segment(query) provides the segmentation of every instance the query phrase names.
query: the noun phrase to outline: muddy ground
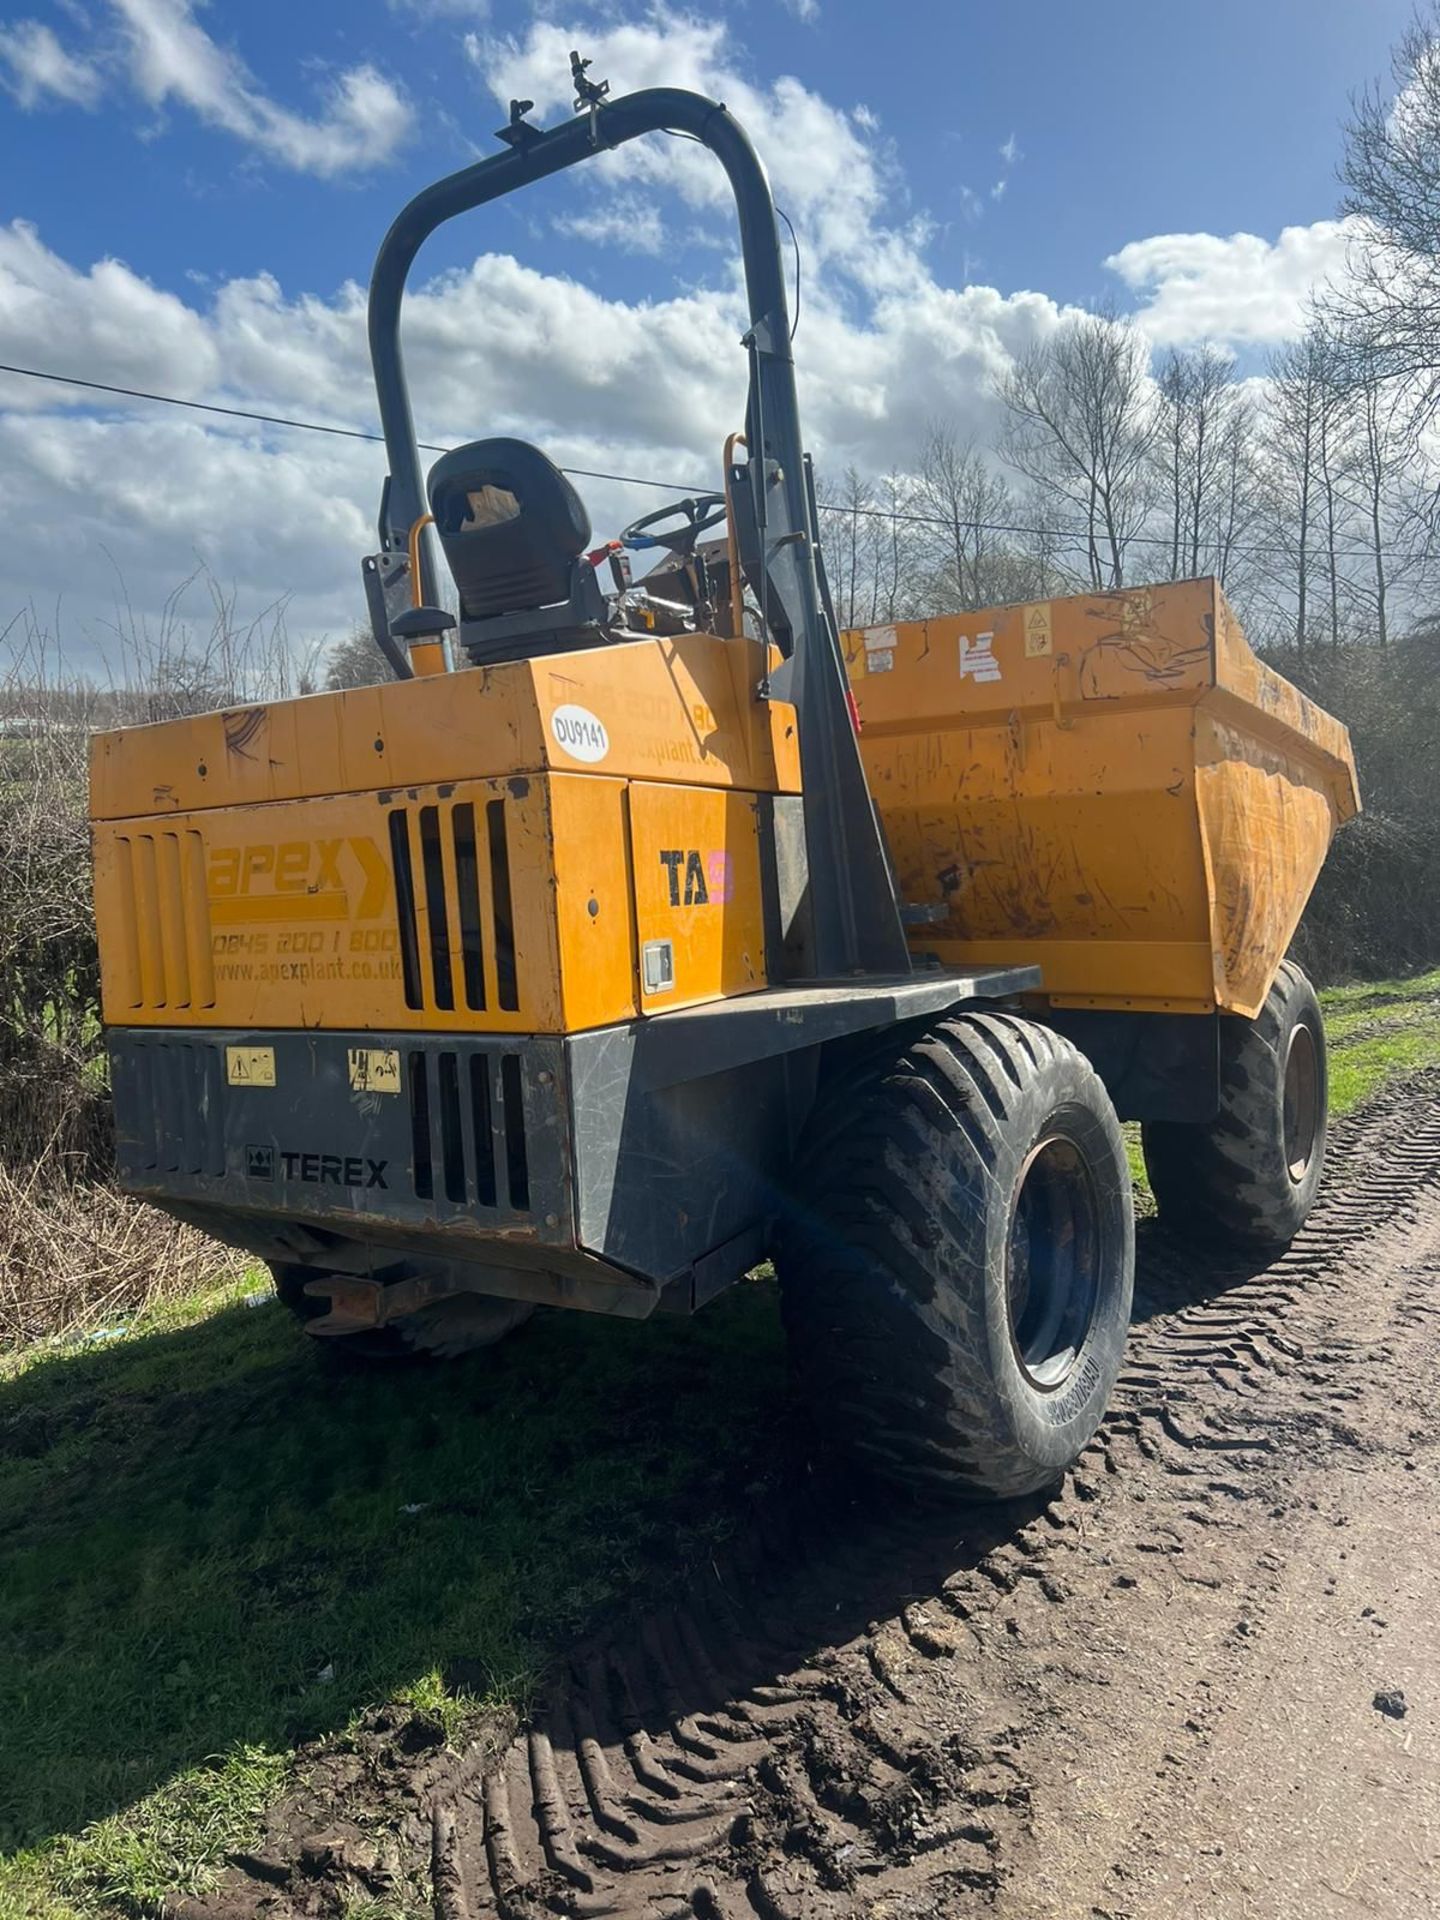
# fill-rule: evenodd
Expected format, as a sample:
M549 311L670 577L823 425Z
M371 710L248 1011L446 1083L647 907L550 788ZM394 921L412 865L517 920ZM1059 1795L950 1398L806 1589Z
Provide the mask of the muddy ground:
M1434 1415L1440 1336L1440 1085L1414 1083L1341 1133L1321 1208L1289 1254L1259 1273L1217 1265L1145 1226L1130 1360L1101 1435L1053 1498L939 1517L857 1503L814 1477L763 1506L740 1540L674 1603L615 1622L554 1677L532 1726L513 1736L496 1727L457 1757L423 1717L380 1716L349 1749L312 1756L305 1785L213 1898L176 1904L177 1917L434 1913L441 1920L607 1914L633 1920L817 1920L990 1914L1017 1920L1256 1920L1440 1915L1440 1439Z

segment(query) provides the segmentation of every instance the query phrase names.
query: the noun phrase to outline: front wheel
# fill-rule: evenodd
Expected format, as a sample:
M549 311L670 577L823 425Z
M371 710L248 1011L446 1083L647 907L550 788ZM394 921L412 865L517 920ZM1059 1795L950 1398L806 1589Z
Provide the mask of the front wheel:
M1309 979L1294 962L1284 960L1259 1015L1252 1020L1222 1015L1220 1027L1220 1110L1208 1124L1150 1123L1142 1130L1146 1168L1162 1222L1194 1236L1261 1253L1281 1250L1298 1234L1314 1203L1325 1161L1328 1083L1325 1030L1318 1000Z
M776 1257L784 1316L796 1372L820 1423L860 1465L918 1488L1002 1499L1052 1483L1073 1463L1099 1426L1123 1357L1133 1288L1134 1235L1130 1180L1119 1123L1103 1086L1082 1054L1049 1030L1007 1015L952 1016L823 1086L802 1150Z

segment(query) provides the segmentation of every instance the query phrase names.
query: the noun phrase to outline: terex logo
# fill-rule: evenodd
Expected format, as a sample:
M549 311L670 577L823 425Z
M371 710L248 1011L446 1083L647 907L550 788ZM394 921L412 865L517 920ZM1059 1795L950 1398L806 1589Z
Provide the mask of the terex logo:
M375 841L366 835L341 838L215 847L209 853L207 887L213 918L218 924L274 921L374 919L384 911L391 894L391 870Z
M389 1163L384 1160L310 1152L298 1152L281 1149L279 1156L284 1170L284 1178L311 1184L334 1184L349 1187L386 1188L385 1171Z
M331 1184L354 1188L388 1188L386 1173L388 1161L359 1156L345 1156L315 1151L276 1149L268 1146L250 1145L245 1150L245 1169L247 1178L282 1179L312 1184Z

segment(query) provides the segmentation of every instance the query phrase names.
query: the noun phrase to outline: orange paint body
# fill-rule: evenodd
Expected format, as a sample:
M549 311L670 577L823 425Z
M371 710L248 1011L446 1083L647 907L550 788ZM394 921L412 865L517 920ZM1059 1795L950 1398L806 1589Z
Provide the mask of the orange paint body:
M1346 729L1255 658L1216 582L1205 579L993 609L846 634L847 664L863 723L861 750L908 904L930 911L911 943L952 968L1016 962L1041 966L1046 999L1057 1006L1255 1015L1291 939L1338 824L1359 810L1354 761Z
M766 663L758 644L689 636L627 644L217 713L98 735L92 745L91 787L105 1018L115 1026L572 1032L765 986L758 819L761 796L799 790L793 708L753 697ZM641 951L656 941L671 946L668 985L647 991Z

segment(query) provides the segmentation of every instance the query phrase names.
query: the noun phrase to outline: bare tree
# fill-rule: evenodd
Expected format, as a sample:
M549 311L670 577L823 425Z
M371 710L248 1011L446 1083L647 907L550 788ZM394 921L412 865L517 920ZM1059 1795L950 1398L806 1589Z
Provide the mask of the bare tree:
M1226 590L1234 591L1249 575L1249 551L1245 543L1261 516L1255 402L1233 388L1216 440L1216 478L1211 505L1209 554L1215 573ZM1191 571L1201 571L1198 561Z
M1344 396L1353 430L1353 456L1347 461L1337 491L1348 518L1351 541L1363 544L1364 562L1351 577L1350 589L1370 632L1383 648L1392 639L1394 598L1399 589L1425 590L1433 564L1432 521L1434 486L1422 449L1411 436L1409 400L1402 381L1360 377L1363 364L1351 358L1350 368L1354 377Z
M921 455L915 494L915 508L933 521L924 544L933 561L928 593L940 606L956 610L987 605L1002 597L996 590L999 576L1014 570L1013 537L1005 530L1015 519L1014 501L1008 484L970 440L959 440L951 429L939 423L932 425Z
M1360 456L1357 466L1361 510L1369 540L1377 640L1382 647L1388 643L1388 592L1386 544L1387 471L1393 442L1390 397L1377 381L1369 380L1360 388Z
M1343 515L1340 487L1354 454L1354 423L1351 397L1340 383L1339 365L1332 339L1321 331L1321 377L1318 451L1328 613L1327 630L1331 648L1339 646L1341 631L1342 561L1339 538Z
M1418 414L1427 421L1440 397L1440 5L1432 0L1427 15L1415 18L1392 52L1393 97L1373 86L1359 98L1346 131L1343 210L1362 224L1345 281L1325 299L1342 348L1354 357L1356 375L1365 382L1400 382L1408 394L1413 422Z
M331 690L344 690L380 683L393 677L393 670L380 651L368 625L357 623L346 637L333 643L325 656L325 686Z
M1277 521L1293 530L1295 581L1295 643L1303 650L1309 633L1309 602L1315 518L1320 476L1322 423L1328 378L1320 330L1312 328L1305 338L1276 352L1269 366L1267 435L1279 509Z
M1239 441L1226 433L1235 406L1234 363L1209 344L1190 350L1170 349L1156 377L1160 407L1154 438L1166 492L1171 549L1170 566L1172 576L1199 574L1206 537L1221 511L1217 496L1226 482L1227 468L1232 485L1238 477Z
M846 468L839 491L831 495L827 489L821 489L822 534L828 551L836 555L832 587L837 603L837 617L843 629L861 625L869 598L868 582L871 539L870 516L874 508L874 491L853 465Z
M1173 349L1162 364L1157 377L1160 407L1155 436L1156 463L1164 484L1169 518L1171 574L1178 575L1184 528L1184 478L1187 462L1185 426L1189 395L1189 371L1186 356Z
M888 623L905 617L911 610L915 594L916 558L913 522L914 504L912 484L904 474L892 469L880 482L878 501L869 522L871 537L869 624Z
M1073 525L1084 552L1086 574L1094 587L1123 585L1128 547L1147 516L1156 419L1148 377L1148 351L1141 337L1110 314L1098 312L1069 319L1047 340L1022 355L1000 386L1009 417L1002 433L1001 453L1057 515Z

